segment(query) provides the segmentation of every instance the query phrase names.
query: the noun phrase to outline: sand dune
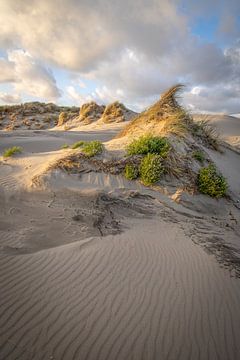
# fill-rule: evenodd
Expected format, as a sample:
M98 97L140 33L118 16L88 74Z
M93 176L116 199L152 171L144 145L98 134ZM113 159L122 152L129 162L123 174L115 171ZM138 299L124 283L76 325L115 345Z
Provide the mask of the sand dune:
M136 181L129 182L122 175L90 170L69 174L55 167L56 162L72 153L72 149L60 149L64 143L71 144L79 140L97 140L104 141L106 157L112 158L125 146L124 138L112 139L124 124L99 124L93 123L75 131L28 131L0 132L0 151L14 145L23 146L23 153L8 159L1 158L0 167L0 359L43 360L49 359L76 360L184 360L188 359L201 360L238 360L240 352L239 338L240 334L240 248L239 244L240 224L239 208L240 194L240 154L224 147L222 152L206 149L208 155L217 165L229 182L228 197L217 200L201 194L192 195L181 188L167 186L163 180L162 187L149 188Z
M237 359L240 349L238 339L240 331L240 316L239 309L240 293L239 280L229 277L229 273L219 267L215 260L191 242L177 222L173 223L171 213L163 215L164 209L159 208L159 216L146 219L145 215L141 214L124 221L128 231L118 235L108 235L104 238L92 237L86 240L39 251L31 254L21 254L1 253L1 272L1 357L5 359L126 359L130 358L143 359Z
M220 135L224 140L232 145L236 146L240 148L240 118L239 118L232 116L220 114L211 115L209 114L205 115L201 115L197 114L198 115L194 115L194 119L199 120L208 120L211 124L215 126Z

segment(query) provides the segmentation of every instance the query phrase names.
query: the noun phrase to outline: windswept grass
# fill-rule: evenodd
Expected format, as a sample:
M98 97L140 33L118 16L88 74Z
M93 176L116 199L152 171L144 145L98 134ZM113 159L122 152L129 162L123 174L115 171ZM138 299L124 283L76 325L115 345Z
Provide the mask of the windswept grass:
M14 147L6 149L5 150L3 154L4 159L5 158L10 157L15 154L20 153L22 152L22 148L17 146L14 146Z

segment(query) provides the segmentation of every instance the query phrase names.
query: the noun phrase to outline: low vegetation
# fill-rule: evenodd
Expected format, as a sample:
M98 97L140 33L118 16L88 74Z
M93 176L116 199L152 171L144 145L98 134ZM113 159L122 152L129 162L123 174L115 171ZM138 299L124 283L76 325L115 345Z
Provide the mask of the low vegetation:
M130 155L135 155L139 154L144 155L151 153L149 154L155 154L160 155L163 159L167 156L170 149L170 145L167 139L163 137L159 137L150 135L144 135L135 140L134 140L128 145L127 150L127 154Z
M205 156L203 152L199 150L198 151L194 151L192 154L193 158L200 162L201 163L203 163L205 160Z
M217 170L215 166L211 164L207 167L200 169L198 176L198 188L201 193L206 194L212 197L218 198L222 197L226 194L227 188L227 184L226 180Z
M162 164L162 159L160 155L152 154L148 153L142 160L140 166L140 178L143 184L146 185L150 185L155 183L160 180L160 177L164 170Z
M71 146L72 149L76 149L83 146L85 143L85 141L79 141L75 143Z
M138 166L137 166L133 164L127 164L125 167L124 173L125 177L129 180L133 180L138 178L139 174L139 171Z
M8 158L6 157L10 157L15 154L20 153L22 152L22 148L17 146L14 146L14 147L6 149L3 154L3 157Z
M63 144L61 147L61 149L65 149L69 148L69 145L67 144Z
M209 147L219 151L219 144L220 146L219 136L217 132L215 127L209 123L209 120L195 121L195 122L191 119L190 118L189 128L191 131L194 137L196 137L203 143Z
M82 147L82 152L88 157L92 157L94 156L102 153L104 148L102 143L101 142L96 140L96 141L85 142L83 146Z

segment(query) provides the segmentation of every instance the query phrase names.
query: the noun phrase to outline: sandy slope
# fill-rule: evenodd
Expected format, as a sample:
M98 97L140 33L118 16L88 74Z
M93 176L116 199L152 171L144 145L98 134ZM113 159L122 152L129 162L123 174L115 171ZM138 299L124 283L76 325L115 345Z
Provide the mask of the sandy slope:
M232 145L236 146L240 148L240 118L239 118L232 116L220 114L211 115L207 114L209 115L194 115L194 119L199 120L209 120L210 124L214 125L217 129L220 135L224 140Z
M65 150L58 150L62 144L83 139L98 139L104 141L110 140L117 130L111 129L107 132L94 130L82 133L48 132L17 132L1 135L1 149L13 145L22 145L25 151L20 155L2 162L0 170L0 359L40 359L113 360L139 359L146 360L204 359L238 360L240 352L240 321L239 220L239 210L228 200L215 201L203 196L184 196L178 204L165 196L119 177L90 173L82 176L61 174L58 171L42 177L47 190L31 189L32 177L43 174L50 164L65 154ZM228 177L231 191L237 199L239 195L239 155L228 150L223 154L210 153Z
M39 252L31 255L1 255L1 358L8 359L167 359L238 359L239 353L240 315L239 311L240 291L239 282L218 266L214 260L186 237L177 225L154 218L150 220L135 220L131 222L131 229L121 235L109 236L103 239L95 238L85 242Z

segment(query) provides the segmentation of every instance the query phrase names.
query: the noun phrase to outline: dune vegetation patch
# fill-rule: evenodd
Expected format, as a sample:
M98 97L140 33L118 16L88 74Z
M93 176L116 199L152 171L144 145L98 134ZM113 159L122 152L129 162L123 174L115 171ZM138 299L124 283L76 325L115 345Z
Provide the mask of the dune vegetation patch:
M86 155L88 157L92 157L94 156L102 153L104 148L102 143L101 142L96 140L96 141L85 142L81 149L84 155Z
M143 135L145 136L142 136L137 139L135 139L128 145L127 150L127 154L130 155L134 155L138 154L145 155L149 153L153 154L157 154L164 158L166 157L169 151L170 147L170 145L167 139L163 137L157 136L147 135Z
M126 178L126 179L130 180L134 180L138 178L139 174L139 170L138 166L134 165L136 164L130 164L130 163L126 165L124 170L124 174Z
M125 127L112 142L109 142L103 156L94 157L103 153L104 147L100 141L78 141L71 146L72 149L80 149L75 154L71 154L61 161L56 165L64 170L72 172L87 171L111 173L113 175L122 175L129 180L138 180L147 187L157 183L165 189L170 191L180 188L191 193L201 192L212 197L220 197L225 195L227 188L226 180L220 175L215 167L211 166L200 169L203 164L210 164L210 160L207 154L207 148L221 151L220 144L214 128L206 121L194 121L192 116L182 106L179 101L179 95L184 87L178 83L163 93L157 102L138 115L129 123ZM108 115L112 113L112 109L121 108L115 103L110 107L100 109ZM90 107L96 108L92 102ZM118 150L112 153L112 148Z
M69 147L69 145L67 144L63 144L61 147L61 149L68 149Z
M205 156L203 152L199 150L197 150L192 153L193 158L197 160L198 162L203 163L205 160Z
M81 152L88 157L92 157L96 155L101 154L104 148L103 144L99 141L97 140L92 141L88 142L84 141L79 141L75 143L71 146L72 149L76 149L80 148Z
M72 144L71 148L74 149L76 149L83 146L85 143L85 141L77 141L79 142L74 142L76 143Z
M14 155L15 154L20 153L22 152L22 148L18 146L14 146L11 148L5 149L3 155L4 158L10 157Z
M149 185L153 184L160 180L161 175L164 171L164 169L162 165L162 159L160 155L152 154L148 153L142 160L140 166L140 178L143 184L148 186Z
M210 165L201 169L200 170L198 176L198 188L201 193L206 194L212 197L219 198L225 196L227 189L227 182L225 178L217 171L216 167L212 164L210 164Z

